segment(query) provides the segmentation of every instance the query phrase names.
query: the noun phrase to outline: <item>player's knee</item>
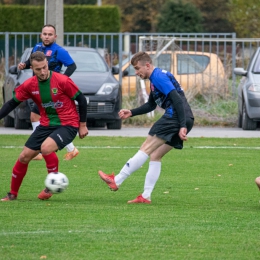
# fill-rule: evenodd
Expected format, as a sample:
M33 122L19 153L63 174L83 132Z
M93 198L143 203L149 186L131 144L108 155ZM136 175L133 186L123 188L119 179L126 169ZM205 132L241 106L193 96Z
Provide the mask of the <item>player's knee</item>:
M58 147L56 143L51 138L47 138L45 142L42 143L41 147L41 151L42 155L47 155L58 150Z
M31 156L28 154L22 152L19 156L19 161L24 164L28 164L31 159Z
M51 150L50 147L45 146L47 145L42 145L41 147L41 151L42 155L47 155L51 153L52 152L53 152L52 148Z
M157 154L152 153L150 156L150 161L156 161L161 162L162 157L157 155Z

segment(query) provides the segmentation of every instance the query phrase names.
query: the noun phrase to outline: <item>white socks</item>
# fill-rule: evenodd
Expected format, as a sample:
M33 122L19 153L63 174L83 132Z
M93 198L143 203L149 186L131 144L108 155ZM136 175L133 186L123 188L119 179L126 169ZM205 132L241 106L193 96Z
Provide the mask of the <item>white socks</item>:
M119 174L115 176L115 182L117 186L120 186L126 178L130 176L132 173L138 169L145 163L149 156L145 153L140 150L132 157L132 158L128 160L124 167L122 168Z
M142 197L146 199L151 200L151 194L160 175L161 169L161 162L155 161L150 161L148 171L146 175L144 187L144 192L142 193Z
M66 146L67 152L72 152L73 151L75 147L73 143L71 143ZM36 127L41 124L40 123L39 121L35 122L31 122L32 124L33 131L35 131Z
M71 143L66 146L67 152L72 152L73 151L75 147L73 143Z
M33 130L33 132L34 132L37 126L41 124L40 123L39 121L35 122L31 122Z

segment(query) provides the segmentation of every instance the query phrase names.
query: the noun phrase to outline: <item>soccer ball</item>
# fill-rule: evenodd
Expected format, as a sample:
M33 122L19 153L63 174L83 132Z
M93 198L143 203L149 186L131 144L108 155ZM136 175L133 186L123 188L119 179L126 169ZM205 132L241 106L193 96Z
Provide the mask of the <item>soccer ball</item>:
M69 181L66 175L60 172L53 172L48 174L45 180L45 186L53 193L60 193L64 191L67 187L69 183Z

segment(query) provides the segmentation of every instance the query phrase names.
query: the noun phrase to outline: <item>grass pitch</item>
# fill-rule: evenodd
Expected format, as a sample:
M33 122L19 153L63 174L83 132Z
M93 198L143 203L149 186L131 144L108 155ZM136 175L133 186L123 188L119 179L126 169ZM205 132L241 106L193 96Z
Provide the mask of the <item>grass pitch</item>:
M260 259L259 221L260 207L260 194L254 182L255 178L260 174L258 161L260 150L259 139L190 138L182 151L173 150L163 158L161 175L153 193L151 205L127 205L127 201L142 193L148 162L123 183L118 192L111 192L99 178L97 173L99 169L109 173L113 171L117 174L127 160L135 154L145 138L99 137L88 137L83 140L76 138L74 143L80 149L80 154L71 161L62 161L65 150L57 152L60 159L60 171L66 174L70 182L68 189L63 194L55 195L48 201L37 200L38 193L43 189L46 172L44 161L32 161L20 190L18 201L0 202L0 259L10 260L51 259L57 260L100 259L168 260L177 259L242 259ZM17 136L1 135L0 140L1 168L0 173L0 189L2 198L9 189L12 168L28 136Z

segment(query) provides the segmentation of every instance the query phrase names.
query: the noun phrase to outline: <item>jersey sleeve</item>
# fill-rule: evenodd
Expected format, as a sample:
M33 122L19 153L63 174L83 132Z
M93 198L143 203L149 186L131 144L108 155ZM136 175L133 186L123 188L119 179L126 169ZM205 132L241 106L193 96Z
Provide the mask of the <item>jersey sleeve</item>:
M174 85L172 83L169 78L166 74L167 73L158 73L152 80L153 84L165 95L167 96L171 91L175 89Z
M14 89L13 94L13 98L14 98L16 102L21 102L26 100L32 98L30 91L28 91L30 86L30 83L29 85L27 80L26 82L25 82L16 88Z
M58 61L59 61L67 67L68 66L74 63L74 61L69 54L68 51L63 48L59 48L57 53L57 57Z
M76 98L81 92L75 83L68 77L65 84L66 84L65 90L65 94L71 98L73 100L77 99Z

